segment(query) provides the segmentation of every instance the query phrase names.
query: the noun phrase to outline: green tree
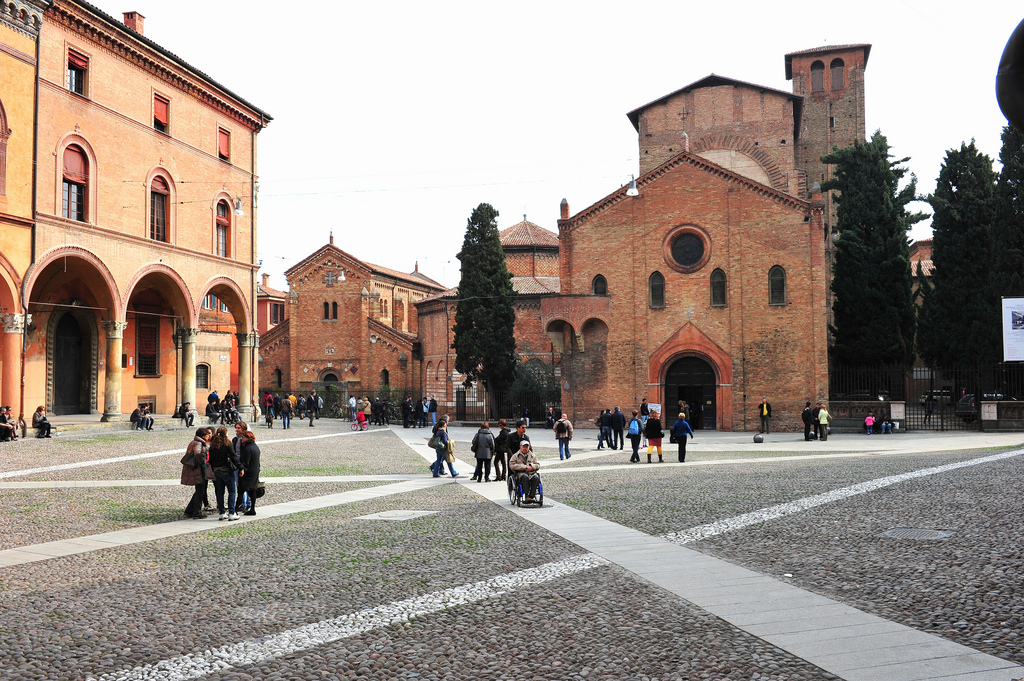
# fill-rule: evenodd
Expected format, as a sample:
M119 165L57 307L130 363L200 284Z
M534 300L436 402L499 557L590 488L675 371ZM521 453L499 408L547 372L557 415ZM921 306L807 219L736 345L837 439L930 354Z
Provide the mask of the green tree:
M991 231L993 252L990 282L992 300L998 304L1000 296L1024 296L1024 134L1012 126L1005 126L1002 133L1002 146L999 157L1002 168L998 178L996 191L997 207L997 216ZM1000 325L996 325L992 342L995 346L1001 347Z
M517 359L514 333L515 319L514 299L515 293L499 238L496 220L498 213L491 205L482 202L472 213L468 221L462 249L458 256L462 264L457 307L455 318L453 347L456 352L455 369L465 375L464 385L468 387L475 381L480 380L492 399L496 389L508 387L516 378Z
M993 300L989 278L992 267L991 235L996 213L996 176L991 158L979 151L972 140L970 144L949 150L940 169L935 192L927 198L933 209L932 289L924 294L918 322L918 351L929 365L947 367L968 362L996 362L1001 358L999 346L992 343L993 328L998 330L1000 314L998 297Z
M907 233L910 226L924 218L923 213L910 214L906 205L916 199L916 178L912 175L909 183L901 189L899 185L907 170L899 165L910 159L891 160L887 139L877 130L869 141L841 149L837 148L820 160L835 166L833 178L822 185L822 191L837 190L837 224L839 231L836 248L832 289L834 295L833 360L844 366L871 365L910 366L914 357L915 310L912 294L912 281Z

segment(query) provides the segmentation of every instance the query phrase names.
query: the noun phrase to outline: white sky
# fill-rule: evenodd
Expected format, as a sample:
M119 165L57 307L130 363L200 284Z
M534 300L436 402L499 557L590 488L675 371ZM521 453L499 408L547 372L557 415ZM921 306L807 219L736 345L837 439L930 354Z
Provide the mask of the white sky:
M784 70L784 54L827 44L872 43L866 74L867 135L880 128L898 157L908 156L921 193L932 192L944 152L974 138L982 151L997 159L1004 120L995 101L994 79L1003 46L1024 12L1014 1L874 0L793 5L751 0L706 3L685 0L628 3L521 0L515 3L420 1L364 2L314 0L298 4L245 0L92 0L115 18L132 9L146 16L145 35L275 118L259 136L258 253L273 288L285 289L284 271L325 243L332 228L337 246L368 262L410 272L417 260L422 272L450 286L458 284L459 251L468 215L484 201L498 208L501 229L526 217L554 232L563 196L574 214L629 181L638 168L636 134L625 113L711 73L791 92ZM931 235L926 222L913 230L914 239Z

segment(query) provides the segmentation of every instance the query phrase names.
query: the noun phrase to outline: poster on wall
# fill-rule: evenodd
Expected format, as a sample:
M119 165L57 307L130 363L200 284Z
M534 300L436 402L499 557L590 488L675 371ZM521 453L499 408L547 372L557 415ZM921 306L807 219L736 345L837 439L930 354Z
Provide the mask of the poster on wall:
M1024 361L1024 298L1016 297L1002 297L1002 331L1004 355L1004 361Z

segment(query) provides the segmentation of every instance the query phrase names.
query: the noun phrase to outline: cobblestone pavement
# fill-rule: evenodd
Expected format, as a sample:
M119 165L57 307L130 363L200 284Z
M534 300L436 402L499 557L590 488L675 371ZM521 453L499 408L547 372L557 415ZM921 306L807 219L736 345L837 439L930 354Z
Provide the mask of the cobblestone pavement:
M582 549L471 493L465 482L240 525L214 524L210 530L0 569L0 677L7 679L172 678L231 679L773 679L838 678L737 628L615 565L603 563L521 584L519 576L577 559ZM890 619L1008 660L1022 661L1024 510L1022 456L911 480L689 544L693 548ZM652 535L676 532L877 478L980 457L983 452L933 452L820 459L779 460L777 451L758 462L702 466L655 464L594 471L552 467L544 479L547 497ZM118 487L0 490L0 549L174 519L187 498L183 487ZM323 420L313 429L258 431L269 475L427 474L426 459L388 432L342 435L349 423ZM0 472L185 447L182 434L150 433L59 441L0 451ZM8 480L135 480L178 477L177 457L163 455L126 464L114 463L14 477ZM269 483L268 503L381 485L381 482ZM297 645L302 626L348 618L372 623L320 644ZM187 666L219 647L265 648L287 640L277 652L209 668ZM427 614L373 620L370 614L417 598L434 604ZM941 530L951 534L940 541L881 537L894 527ZM432 514L399 521L359 519L369 513L418 509ZM132 671L171 661L196 673ZM512 585L483 592L466 585L499 583L512 574ZM309 435L339 436L281 443L262 441ZM722 450L715 457L750 458L752 452ZM458 437L457 455L469 461L468 443Z

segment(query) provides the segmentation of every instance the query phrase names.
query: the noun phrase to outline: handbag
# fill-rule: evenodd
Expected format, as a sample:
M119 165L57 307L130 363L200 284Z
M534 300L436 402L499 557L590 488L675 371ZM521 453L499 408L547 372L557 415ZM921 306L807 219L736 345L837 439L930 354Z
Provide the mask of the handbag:
M440 430L436 433L430 439L427 444L427 446L433 449L438 449L441 445L439 440L439 436Z
M676 444L677 442L676 436L675 435L673 431L672 433L671 431L669 440L670 444Z
M179 462L183 465L191 468L195 468L196 464L195 456L190 448L183 456Z
M251 492L253 498L258 499L262 498L265 495L266 491L264 483L261 480Z

